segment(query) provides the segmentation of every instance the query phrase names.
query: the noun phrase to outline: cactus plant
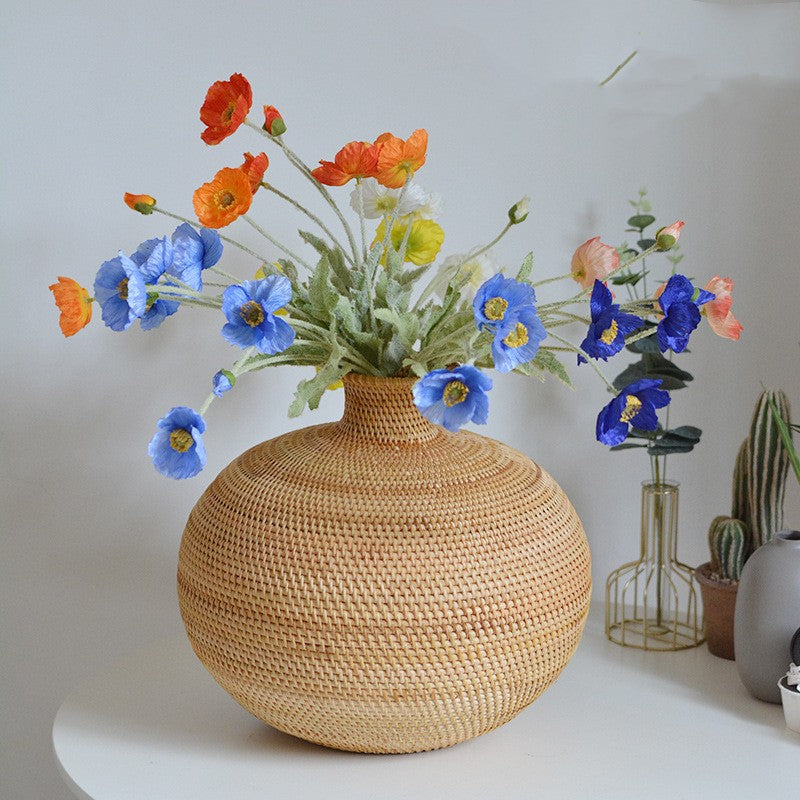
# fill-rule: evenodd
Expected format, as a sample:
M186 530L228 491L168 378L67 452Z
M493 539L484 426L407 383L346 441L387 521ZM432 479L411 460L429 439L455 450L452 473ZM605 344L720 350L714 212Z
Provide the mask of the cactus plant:
M709 529L708 538L711 557L711 571L722 580L738 581L740 577L748 553L749 539L749 533L746 523L738 519L722 516L718 516L713 520Z
M750 553L770 539L783 525L783 506L789 462L789 456L770 408L772 402L785 420L789 418L789 404L786 395L779 390L763 390L757 402L750 425L749 435L742 445L737 456L733 482L733 516L746 522L750 531Z

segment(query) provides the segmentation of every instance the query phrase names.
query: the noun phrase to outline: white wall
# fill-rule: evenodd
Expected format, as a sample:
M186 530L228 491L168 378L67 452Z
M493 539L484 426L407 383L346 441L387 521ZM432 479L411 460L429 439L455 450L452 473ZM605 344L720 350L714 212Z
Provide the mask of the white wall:
M193 188L262 142L246 129L214 149L202 145L197 114L208 84L239 70L250 79L258 103L274 103L286 117L291 145L310 161L330 156L347 140L426 127L430 134L429 159L419 177L425 186L446 194L446 252L460 252L492 237L516 198L532 195L532 216L496 250L502 261L513 266L532 248L541 277L565 272L575 245L594 235L620 240L629 197L647 185L660 220L684 219L685 271L703 282L715 272L735 277L735 312L746 328L737 344L700 331L682 363L696 375L695 386L675 397L672 421L703 427L704 441L692 455L675 458L669 469L682 484L680 554L690 565L705 560L705 530L711 517L728 509L731 468L761 382L785 388L800 410L798 259L800 160L800 9L797 3L695 2L688 0L572 0L556 3L508 2L245 2L225 4L138 2L21 3L5 8L0 57L3 72L2 317L5 386L3 440L2 670L0 794L3 798L67 798L49 754L49 728L60 701L84 678L132 648L181 629L173 587L177 548L185 516L207 483L235 455L255 442L294 427L284 413L301 369L250 375L209 414L208 469L193 481L171 482L154 473L145 451L156 421L171 405L201 403L213 372L230 361L230 349L200 312L183 312L155 332L115 334L97 322L70 340L62 339L47 285L58 275L72 276L90 286L99 263L144 239L172 231L164 218L136 216L120 202L123 191L150 192L165 207L187 214ZM594 417L607 398L598 380L584 366L575 392L514 377L497 378L487 434L513 443L547 467L562 482L582 517L593 549L597 595L609 570L636 554L639 484L649 469L639 453L611 454L593 440ZM295 218L266 197L258 197L255 211L278 237L290 239ZM332 395L301 425L337 418L342 398ZM297 189L294 175L276 154L269 176L279 187ZM608 87L596 84L634 48L640 53ZM226 268L244 275L253 268L248 258L228 252ZM800 520L797 490L786 504L791 520ZM238 230L244 241L257 242L250 230Z

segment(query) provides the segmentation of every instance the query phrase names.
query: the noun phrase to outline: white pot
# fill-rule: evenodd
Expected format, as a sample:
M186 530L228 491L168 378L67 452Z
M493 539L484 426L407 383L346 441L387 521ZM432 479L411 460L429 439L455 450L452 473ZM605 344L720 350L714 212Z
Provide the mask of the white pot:
M793 731L800 733L800 691L795 687L788 687L786 681L785 675L778 683L780 689L786 726Z

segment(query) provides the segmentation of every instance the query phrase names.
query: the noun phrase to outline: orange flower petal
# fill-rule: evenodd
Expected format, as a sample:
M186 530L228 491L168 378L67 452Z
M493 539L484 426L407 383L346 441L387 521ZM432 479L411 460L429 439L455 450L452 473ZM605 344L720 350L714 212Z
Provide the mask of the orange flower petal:
M252 192L249 178L241 168L223 168L215 176L212 181L204 184L195 191L193 197L193 206L198 219L203 226L210 228L219 228L224 227L249 210L252 200Z
M263 151L256 156L254 156L248 152L244 154L244 162L240 168L248 178L250 185L251 191L254 195L261 183L265 172L269 165L269 160L267 155Z
M56 305L61 312L59 323L62 333L67 337L75 334L90 322L92 315L91 299L87 290L71 278L59 276L57 283L49 286L54 296Z
M340 169L332 162L328 161L320 161L320 166L311 171L312 176L320 183L331 186L340 186L346 184L352 177Z
M399 188L403 186L409 174L413 174L425 163L428 135L426 129L417 129L406 141L387 133L383 134L376 140L376 144L380 145L376 177L379 183L389 188Z
M200 136L209 145L217 144L232 134L241 125L248 113L252 104L252 91L249 83L240 73L235 73L226 81L215 82L209 89L200 111L200 120L207 126Z
M334 162L326 161L320 161L320 166L313 170L312 174L320 183L333 186L340 186L355 178L375 177L380 147L366 142L354 141L349 143L339 150L335 157Z

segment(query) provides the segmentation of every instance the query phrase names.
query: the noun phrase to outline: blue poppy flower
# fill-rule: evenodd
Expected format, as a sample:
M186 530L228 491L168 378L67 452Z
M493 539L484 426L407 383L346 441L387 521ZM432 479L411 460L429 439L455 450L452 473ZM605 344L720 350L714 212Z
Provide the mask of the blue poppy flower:
M171 409L158 423L158 429L148 447L148 452L157 470L165 476L177 479L183 479L192 477L200 472L206 464L206 455L202 437L207 425L202 417L191 408L180 406Z
M432 422L443 426L447 429L454 432L467 422L486 424L488 417L488 398L486 394L492 387L492 381L472 365L461 365L451 370L441 369L431 371L418 381L413 388L414 401L422 414Z
M171 266L173 259L173 247L171 241L166 237L147 240L142 243L132 255L130 259L136 263L147 284L156 284L158 280ZM169 316L177 312L180 304L176 301L156 297L152 294L148 294L146 309L140 320L142 330L149 330L157 327Z
M492 354L495 368L501 372L509 372L520 364L531 361L537 354L540 343L546 336L546 331L534 307L530 306L525 306L506 318L502 325L497 327L492 345Z
M198 231L188 223L182 223L172 234L173 255L171 264L167 271L198 292L202 289L202 271L216 264L222 255L223 247L218 233L212 229L202 228Z
M146 312L146 296L145 279L134 262L121 251L117 257L103 263L98 271L94 283L94 294L102 309L102 318L105 324L116 332L126 330L134 321Z
M668 392L658 388L663 382L659 379L642 379L631 384L624 389L609 403L599 413L596 426L596 439L602 443L611 446L618 445L626 439L630 426L644 430L657 430L658 420L656 409L668 405L671 399Z
M691 332L695 330L701 319L699 307L715 298L714 294L702 289L696 289L684 275L676 274L670 278L658 300L660 306L665 316L658 324L656 333L659 347L662 353L671 348L676 354L686 350Z
M587 335L581 344L581 349L592 358L606 360L624 348L626 335L643 326L643 320L637 316L620 312L620 304L614 304L611 291L599 280L595 280L590 302L591 320ZM586 363L586 359L579 353L578 364Z
M222 369L215 374L212 381L213 387L213 392L217 397L221 397L226 392L233 388L236 381L235 375L228 370Z
M530 284L517 281L498 273L483 284L478 290L473 301L473 306L475 321L479 329L487 327L493 329L497 326L502 324L520 309L529 306L535 308L536 297L534 289Z
M223 293L222 310L229 322L222 327L222 336L231 343L243 348L254 346L262 353L273 354L283 351L294 342L295 333L289 324L274 314L291 300L292 293L291 284L284 275L270 275L261 281L245 281L241 284L230 286Z

